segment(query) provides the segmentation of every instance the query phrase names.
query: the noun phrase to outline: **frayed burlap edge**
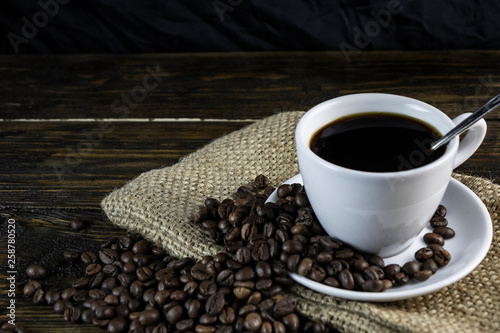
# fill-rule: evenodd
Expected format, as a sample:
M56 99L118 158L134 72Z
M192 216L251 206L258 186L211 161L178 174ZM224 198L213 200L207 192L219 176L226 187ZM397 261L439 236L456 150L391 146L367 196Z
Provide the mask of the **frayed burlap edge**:
M114 191L103 200L102 207L112 222L133 232L138 232L176 256L198 258L207 254L215 254L224 248L208 243L201 226L193 224L193 219L206 197L224 198L233 197L238 187L245 184L249 185L258 173L267 174L276 186L298 173L294 137L294 129L303 112L285 112L264 119L216 140L172 166L147 172L139 176L123 187ZM487 207L492 217L494 229L493 244L487 256L475 270L463 279L434 293L408 300L383 304L343 300L317 293L297 284L289 293L296 299L299 311L313 319L320 319L345 332L500 332L500 293L496 287L500 283L499 236L499 209L500 187L487 180L476 177L454 174L456 178L474 191Z

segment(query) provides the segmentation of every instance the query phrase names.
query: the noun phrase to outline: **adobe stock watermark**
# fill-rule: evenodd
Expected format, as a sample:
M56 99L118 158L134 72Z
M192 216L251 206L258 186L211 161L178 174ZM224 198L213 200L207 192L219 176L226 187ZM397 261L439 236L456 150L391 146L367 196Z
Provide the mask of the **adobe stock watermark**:
M6 35L13 49L16 54L20 52L19 46L22 44L28 44L30 40L36 37L40 29L44 28L48 23L50 18L55 17L59 12L60 6L68 4L71 0L39 0L37 3L40 8L40 10L34 13L30 19L25 16L21 18L22 25L21 30L21 35L11 31Z
M224 15L227 11L232 12L233 12L235 8L242 4L244 0L213 0L212 4L221 22L225 21L224 20Z
M52 167L59 181L64 180L64 176L71 173L73 169L82 163L92 152L97 147L102 143L105 135L110 133L115 130L116 126L113 120L108 120L105 119L97 121L97 128L88 129L84 129L80 132L84 139L75 145L65 146L66 152L63 163L53 163ZM159 63L155 67L147 66L145 68L146 73L143 78L141 83L133 87L130 91L123 93L110 104L110 109L114 118L123 119L127 118L132 110L136 109L140 103L144 101L151 93L155 89L156 89L163 80L162 76L167 74L161 71Z
M369 21L362 27L355 26L353 29L354 34L353 45L343 40L339 45L339 46L348 64L352 61L351 57L355 54L360 52L370 44L372 40L380 35L382 28L386 28L392 20L394 15L400 14L404 8L399 0L389 0L386 8L378 11L374 10L370 10L370 15L373 19ZM411 3L411 0L407 1Z

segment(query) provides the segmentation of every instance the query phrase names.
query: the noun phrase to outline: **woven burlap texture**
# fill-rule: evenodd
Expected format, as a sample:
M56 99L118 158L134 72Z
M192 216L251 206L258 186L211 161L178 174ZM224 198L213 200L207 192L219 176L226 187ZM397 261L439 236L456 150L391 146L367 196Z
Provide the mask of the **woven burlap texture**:
M299 172L295 148L294 135L295 127L303 112L294 111L280 113L261 120L220 138L184 158L177 164L143 173L123 187L112 192L102 202L102 207L112 222L133 232L138 232L176 256L197 258L222 251L222 247L213 245L205 237L201 226L196 225L193 221L206 197L225 198L233 196L239 186L251 184L257 174L266 174L276 186ZM431 294L403 301L388 303L376 303L349 301L319 294L299 285L292 288L291 293L296 300L300 312L315 320L321 319L343 332L500 332L500 241L499 218L500 186L481 178L456 174L453 176L474 191L487 207L492 217L494 232L493 244L486 258L473 272L458 282Z

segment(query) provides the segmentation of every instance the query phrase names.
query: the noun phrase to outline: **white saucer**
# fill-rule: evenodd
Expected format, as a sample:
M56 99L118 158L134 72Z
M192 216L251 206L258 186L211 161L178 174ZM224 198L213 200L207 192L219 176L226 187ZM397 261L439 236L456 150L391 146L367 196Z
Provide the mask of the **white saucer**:
M449 222L449 226L455 230L456 234L454 238L446 240L444 247L451 253L452 259L448 265L440 269L426 281L420 282L413 280L403 286L396 286L383 292L372 293L368 292L354 291L331 287L306 278L294 273L289 274L295 281L311 289L321 293L341 298L360 301L382 302L402 300L430 293L445 287L461 279L471 272L485 257L491 244L493 231L490 215L481 200L468 188L458 181L452 178L441 204L445 206L448 212L446 216ZM422 238L424 234L433 231L430 226L423 230L421 234L413 244L401 254L383 259L386 265L394 263L401 265L414 259L414 253L419 249L426 246ZM299 174L286 181L284 184L303 183L301 175ZM274 202L278 199L276 191L268 198L268 202Z

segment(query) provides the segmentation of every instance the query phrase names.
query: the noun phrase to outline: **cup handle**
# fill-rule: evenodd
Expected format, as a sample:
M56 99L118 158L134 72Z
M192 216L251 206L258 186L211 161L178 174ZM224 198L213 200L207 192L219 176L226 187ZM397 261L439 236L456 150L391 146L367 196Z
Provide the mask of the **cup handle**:
M466 134L460 142L459 146L455 160L454 168L456 168L466 161L478 148L482 142L486 134L487 127L485 119L481 119L471 127L470 127ZM460 115L452 120L456 125L472 114L470 113L465 113Z

